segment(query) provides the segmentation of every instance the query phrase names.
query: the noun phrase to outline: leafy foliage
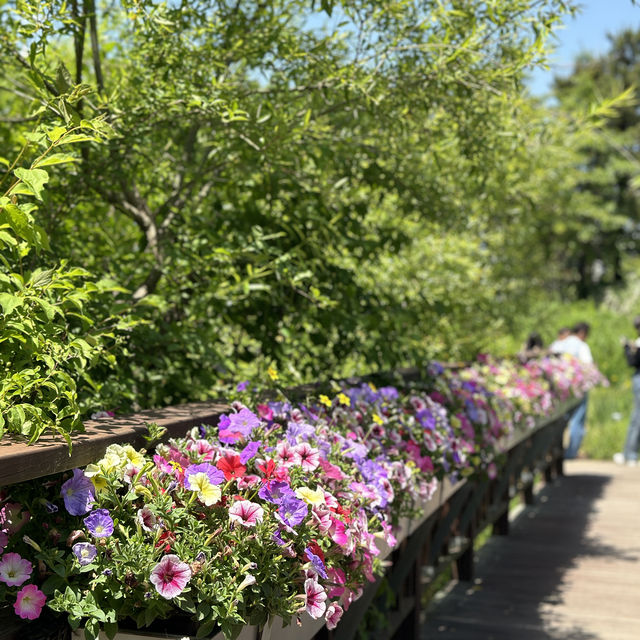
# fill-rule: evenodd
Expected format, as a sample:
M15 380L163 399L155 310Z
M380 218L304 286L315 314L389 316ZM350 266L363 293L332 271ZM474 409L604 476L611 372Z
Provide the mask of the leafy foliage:
M118 366L97 356L100 340L82 357L93 365L90 380L76 374L82 406L127 409L203 399L236 379L256 376L275 363L286 383L393 367L433 356L469 357L508 325L527 301L531 287L521 250L544 235L530 217L540 201L555 202L555 175L544 166L550 119L523 95L521 81L527 69L543 60L545 39L570 4L559 0L374 1L240 0L81 2L39 0L29 3L7 1L0 8L0 61L13 86L0 89L0 141L18 154L22 138L36 120L48 128L81 126L83 121L108 123L112 134L99 141L83 129L67 135L82 148L65 170L50 173L47 192L41 192L43 174L31 173L20 183L41 197L37 221L50 240L52 259L82 266L113 292L110 299L94 291L86 303L82 331L111 330L104 339L118 350ZM531 265L544 264L544 241L531 251Z

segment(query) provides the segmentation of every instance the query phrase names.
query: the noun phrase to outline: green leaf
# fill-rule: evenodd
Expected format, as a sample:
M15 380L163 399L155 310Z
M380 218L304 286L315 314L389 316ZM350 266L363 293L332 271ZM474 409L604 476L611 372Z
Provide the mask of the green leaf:
M28 217L26 213L20 209L17 205L11 204L4 205L0 215L0 221L6 221L10 226L17 236L25 240L32 245L36 245L36 238Z
M200 639L205 638L212 632L216 625L216 619L210 619L198 627L196 634L196 638Z
M19 405L11 406L7 411L7 421L10 431L17 433L21 433L23 426L25 422L25 413L23 408Z
M36 297L31 297L30 299L41 307L49 321L53 320L55 316L59 311L55 306L46 300L42 298Z
M115 622L104 622L104 631L107 636L108 640L113 640L118 632L118 624Z
M46 156L37 162L32 166L36 167L49 166L59 164L69 163L76 162L77 158L70 154L62 153L57 153Z
M51 283L53 278L53 274L55 273L55 269L45 269L47 270L36 269L32 274L28 282L34 288L41 288Z
M45 185L49 179L49 175L45 170L39 169L30 169L18 168L14 170L14 175L30 188L37 200L42 200L42 193Z
M66 133L67 129L66 127L59 126L55 127L47 132L47 135L51 142L55 142L58 140Z
M7 293L0 293L0 305L2 308L4 316L10 315L12 311L18 307L22 306L24 302L24 298Z
M59 141L57 145L58 146L80 142L90 141L94 141L98 140L94 137L81 134L72 134L67 136L66 136Z

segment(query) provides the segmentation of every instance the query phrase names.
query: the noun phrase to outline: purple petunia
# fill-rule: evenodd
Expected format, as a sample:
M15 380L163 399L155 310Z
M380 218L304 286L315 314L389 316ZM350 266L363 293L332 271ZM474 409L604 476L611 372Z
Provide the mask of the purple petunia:
M251 432L260 425L260 420L253 412L246 408L242 408L239 412L230 414L229 417L229 425L227 429L232 432L241 434L246 437L250 436Z
M87 542L80 542L73 545L72 551L78 560L80 565L84 566L90 564L97 555L97 551L96 547L92 544Z
M83 515L89 511L94 501L95 495L93 483L89 478L85 476L83 471L79 469L73 469L73 477L66 481L61 488L61 494L66 508L69 513L76 516Z
M322 560L318 555L314 554L312 550L308 547L304 550L315 571L321 576L326 579L328 578L325 565Z
M199 464L193 464L186 468L184 483L186 487L193 490L198 488L191 485L190 478L196 474L201 473L205 474L208 478L211 485L220 485L224 480L224 475L222 471L207 462Z
M299 422L289 421L286 433L286 437L290 443L294 444L298 438L307 439L315 433L315 430L313 426L304 422Z
M261 441L251 441L243 449L240 454L240 462L244 465L245 463L256 455L261 445Z
M259 497L264 500L273 504L280 504L285 497L292 497L296 495L287 482L272 480L263 484L258 493Z
M282 500L278 510L278 514L282 522L286 525L291 528L302 523L308 514L308 507L305 502L293 496L285 496Z
M83 521L91 534L95 537L108 537L114 532L114 523L107 509L96 509L89 514Z
M249 380L247 380L237 384L236 389L237 392L242 392L246 390L249 384Z

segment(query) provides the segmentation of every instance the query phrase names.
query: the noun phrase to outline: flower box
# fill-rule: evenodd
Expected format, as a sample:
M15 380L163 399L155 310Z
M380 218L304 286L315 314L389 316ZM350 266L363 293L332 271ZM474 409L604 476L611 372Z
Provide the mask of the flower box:
M18 600L34 566L27 558L38 559L40 578L54 608L83 619L95 635L100 621L119 619L122 637L152 633L125 630L122 618L133 618L140 623L190 613L204 626L200 633L214 632L214 622L233 631L244 621L264 625L260 638L312 638L328 620L335 627L342 614L352 619L372 598L371 587L358 599L367 580L374 581L373 571L390 564L394 582L401 584L415 560L413 554L433 536L430 562L466 553L475 523L492 518L503 508L504 482L477 481L479 492L467 478L496 478L495 458L509 443L503 438L508 430L515 443L503 475L509 480L519 465L533 464L552 440L540 439L545 419L527 425L528 431L513 430L512 403L486 390L479 382L436 375L429 388L415 384L401 396L396 388L365 385L344 389L332 399L325 395L297 407L273 400L251 411L246 404L236 403L215 424L193 428L186 437L161 446L153 457L128 446L110 446L99 461L64 478L14 487L0 526L11 546L0 563L17 563L21 580L14 582ZM494 511L487 517L484 506L486 487L493 487L488 503ZM190 637L191 628L178 628L175 637ZM294 616L291 625L284 625L278 616ZM244 627L247 640L258 630ZM549 393L541 382L534 392ZM453 538L464 541L446 550ZM27 537L15 536L22 525ZM402 611L410 609L403 595Z

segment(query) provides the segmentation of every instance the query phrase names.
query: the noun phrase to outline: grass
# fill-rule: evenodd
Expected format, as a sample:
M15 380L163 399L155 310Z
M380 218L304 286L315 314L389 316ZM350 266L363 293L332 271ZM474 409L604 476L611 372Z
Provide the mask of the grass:
M624 380L612 382L611 386L607 388L596 388L590 394L586 425L586 436L581 450L590 458L599 459L611 459L614 453L622 450L625 439L633 402L631 387L631 381L630 376Z

